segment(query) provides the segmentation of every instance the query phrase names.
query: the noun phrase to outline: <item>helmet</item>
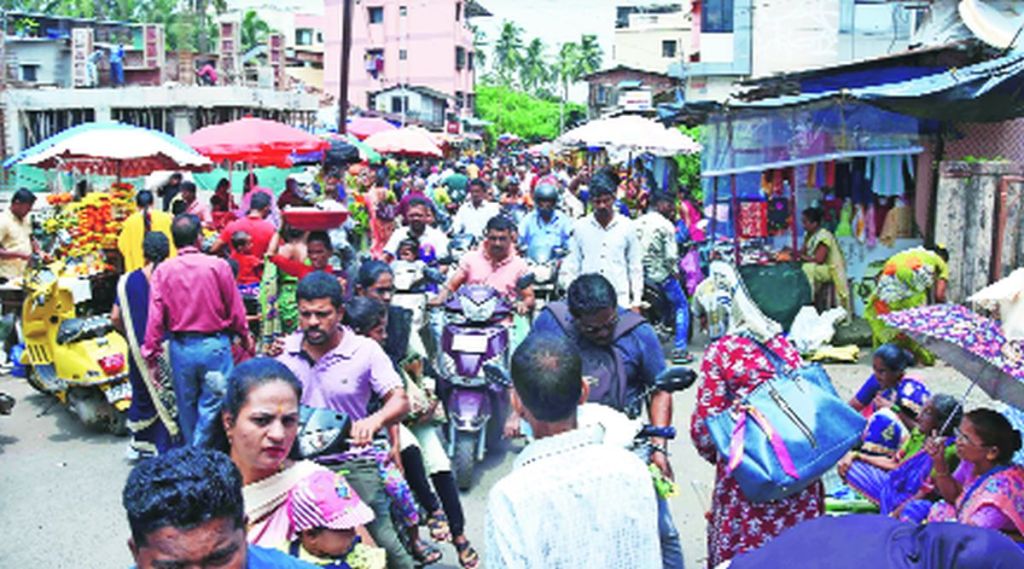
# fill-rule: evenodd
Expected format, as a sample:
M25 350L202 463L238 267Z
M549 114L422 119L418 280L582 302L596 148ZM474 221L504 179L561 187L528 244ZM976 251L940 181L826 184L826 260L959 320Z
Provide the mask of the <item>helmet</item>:
M537 185L534 191L534 201L547 200L557 201L559 193L557 187L552 184L545 182Z

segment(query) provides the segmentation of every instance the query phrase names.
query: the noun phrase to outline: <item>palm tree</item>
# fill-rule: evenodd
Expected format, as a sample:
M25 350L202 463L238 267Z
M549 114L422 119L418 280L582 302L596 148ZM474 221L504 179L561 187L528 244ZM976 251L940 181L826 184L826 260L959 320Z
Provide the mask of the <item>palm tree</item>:
M580 58L581 57L580 46L574 42L567 42L561 46L558 54L556 66L557 74L562 87L562 95L560 107L560 124L559 133L561 134L564 130L564 105L568 97L569 86L577 81L582 74Z
M545 47L541 39L535 37L525 49L520 66L520 83L523 90L531 94L535 94L543 86L547 83L550 73L545 54Z
M265 43L272 30L268 23L261 18L254 10L248 10L244 15L241 24L241 34L242 54L257 46Z
M470 24L470 29L473 34L473 42L474 62L476 69L483 71L487 61L487 56L484 48L489 45L485 33L477 26L473 24Z
M502 25L499 37L495 44L494 51L495 60L494 65L500 83L509 87L513 81L513 75L518 68L522 57L523 44L522 39L522 28L513 22L505 20Z
M603 55L603 51L597 41L596 35L588 34L583 34L579 46L579 61L581 69L581 75L587 75L600 69L602 65Z

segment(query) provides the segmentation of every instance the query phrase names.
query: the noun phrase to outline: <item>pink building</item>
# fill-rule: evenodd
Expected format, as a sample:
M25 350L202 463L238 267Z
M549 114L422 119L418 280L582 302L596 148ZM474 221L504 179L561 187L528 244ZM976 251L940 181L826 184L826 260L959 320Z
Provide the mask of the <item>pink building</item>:
M370 108L372 96L381 91L404 85L430 88L452 97L455 107L448 110L468 117L473 112L475 75L472 33L468 27L467 18L488 13L472 0L364 0L352 2L352 41L349 84L349 104L362 109ZM325 51L324 90L337 98L339 91L342 7L344 0L325 0Z

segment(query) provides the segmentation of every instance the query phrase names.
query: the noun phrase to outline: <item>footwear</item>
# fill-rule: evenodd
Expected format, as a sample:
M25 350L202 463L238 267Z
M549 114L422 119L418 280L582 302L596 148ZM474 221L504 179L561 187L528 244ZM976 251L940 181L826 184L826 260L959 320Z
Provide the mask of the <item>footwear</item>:
M436 546L427 543L417 538L410 545L411 555L420 567L434 564L440 561L443 555L441 551Z
M452 539L449 523L444 513L439 510L428 516L426 524L430 532L431 538L436 542L445 542Z
M694 358L688 351L682 350L675 350L673 353L672 360L673 364L678 365L685 365L693 362Z
M457 543L453 543L458 554L460 566L464 569L476 569L479 565L479 556L475 549L474 550L468 540Z

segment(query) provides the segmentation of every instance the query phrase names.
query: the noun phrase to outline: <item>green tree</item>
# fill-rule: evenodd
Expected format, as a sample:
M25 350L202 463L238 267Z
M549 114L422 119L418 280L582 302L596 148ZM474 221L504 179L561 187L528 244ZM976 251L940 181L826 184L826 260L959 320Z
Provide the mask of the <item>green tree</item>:
M701 181L701 154L675 156L675 160L678 166L678 183L681 192L686 188L698 203L703 203L703 195ZM701 126L687 127L682 125L677 128L686 135L699 142L703 142L703 130Z
M511 86L516 72L519 68L522 57L523 42L522 37L522 28L513 22L505 20L502 25L501 31L494 47L494 68L500 85Z
M268 37L273 31L269 24L265 21L253 10L248 10L244 15L241 24L241 36L242 52L244 53L257 46L265 43Z
M477 70L482 71L485 69L487 61L487 54L484 48L489 45L486 35L478 26L470 23L470 29L473 34L473 41L474 63Z
M559 115L559 134L564 130L564 107L568 100L568 96L569 86L578 81L582 73L582 68L580 62L581 55L579 45L574 42L567 42L562 45L559 51L556 64L557 76L562 88L560 108L563 110Z
M588 34L583 34L579 46L579 62L581 75L586 75L597 71L601 68L603 59L603 51L598 42L596 35Z
M519 75L521 88L528 93L536 95L548 82L551 71L545 55L545 47L541 39L535 37L527 46L523 54Z
M559 133L557 123L561 110L561 103L532 96L505 86L495 85L477 85L476 90L476 107L478 115L483 119L491 123L487 128L490 140L495 140L501 133L510 132L530 142L555 139ZM567 113L585 114L585 109L582 105L570 104L566 106Z

